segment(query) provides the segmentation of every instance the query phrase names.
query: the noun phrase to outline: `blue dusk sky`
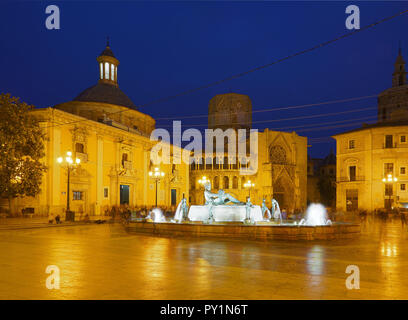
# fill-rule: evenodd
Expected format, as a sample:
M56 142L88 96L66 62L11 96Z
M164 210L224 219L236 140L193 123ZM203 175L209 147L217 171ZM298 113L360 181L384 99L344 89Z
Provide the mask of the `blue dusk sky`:
M214 95L231 92L249 95L253 106L253 127L262 130L266 128L294 131L310 139L310 156L323 157L336 146L330 135L361 126L363 122L375 121L378 94L391 86L392 72L400 41L404 57L408 60L408 13L329 45L235 79L158 103L151 104L152 101L181 93L275 61L350 32L345 26L346 15L345 10L349 4L359 5L362 27L408 8L408 1L399 2L291 1L216 2L212 1L158 2L122 1L59 1L49 2L27 1L10 1L0 3L0 71L0 92L8 92L37 107L46 107L72 100L82 91L97 83L99 73L96 58L106 46L106 36L110 37L111 48L120 62L118 70L119 86L141 110L157 119L157 127L169 128L171 120L160 118L192 117L182 121L184 127L206 128L206 117L193 117L207 114L209 101ZM59 5L61 15L60 30L47 30L45 8L51 4ZM325 104L318 103L358 97L366 97L358 100ZM307 104L319 104L303 108L285 109L281 108ZM266 112L256 112L264 109L279 109Z

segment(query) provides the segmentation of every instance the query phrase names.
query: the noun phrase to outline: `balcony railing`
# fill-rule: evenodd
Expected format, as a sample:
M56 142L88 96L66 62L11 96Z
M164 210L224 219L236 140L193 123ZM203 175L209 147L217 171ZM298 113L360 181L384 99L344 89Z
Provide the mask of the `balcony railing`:
M130 161L123 161L123 168L127 170L131 170L132 168L132 162Z
M361 181L365 181L365 176L357 176L353 177L339 177L337 178L337 182L350 182Z
M76 158L79 158L81 162L82 163L86 163L88 160L88 155L85 153L76 152Z

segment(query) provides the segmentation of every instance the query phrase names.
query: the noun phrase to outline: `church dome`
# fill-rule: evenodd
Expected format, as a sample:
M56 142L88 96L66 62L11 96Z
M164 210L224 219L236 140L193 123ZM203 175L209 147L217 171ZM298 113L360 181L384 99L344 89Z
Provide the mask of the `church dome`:
M86 89L77 96L73 101L95 102L106 103L123 106L134 109L138 109L137 108L128 96L117 86L101 82L96 83L98 84Z

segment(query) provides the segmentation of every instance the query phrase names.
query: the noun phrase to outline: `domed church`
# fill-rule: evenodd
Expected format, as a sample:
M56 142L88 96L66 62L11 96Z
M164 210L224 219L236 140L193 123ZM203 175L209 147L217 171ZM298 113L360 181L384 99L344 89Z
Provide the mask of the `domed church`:
M132 207L152 206L156 204L162 207L176 206L183 196L188 197L189 170L186 164L161 164L160 171L165 172L158 185L149 175L149 171L154 169L150 157L150 150L158 142L150 140L150 134L155 128L155 120L150 116L139 111L135 103L119 88L118 79L119 60L113 52L108 41L105 48L97 58L97 83L78 94L73 100L47 108L36 109L32 112L39 118L47 136L45 147L46 154L44 161L48 169L43 178L40 194L33 198L28 197L16 200L15 211L30 207L36 215L59 214L63 217L68 209L75 212L75 219L80 219L85 216L102 215L109 211L112 206L125 205ZM73 162L69 177L66 161L69 153Z

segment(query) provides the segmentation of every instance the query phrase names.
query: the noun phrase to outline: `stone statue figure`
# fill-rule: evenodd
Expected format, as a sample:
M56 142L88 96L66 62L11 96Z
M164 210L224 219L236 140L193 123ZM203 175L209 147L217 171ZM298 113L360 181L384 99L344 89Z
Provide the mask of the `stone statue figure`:
M270 210L267 208L266 204L266 200L267 199L263 198L261 210L262 210L262 215L263 219L265 216L265 212L266 212L267 218L269 221L272 217Z
M212 223L214 221L213 214L213 206L222 205L230 203L237 204L244 204L232 196L221 189L216 193L211 192L211 184L210 182L206 182L204 186L204 192L205 204L208 208L209 212L209 216L208 223Z
M177 208L175 213L174 220L179 223L183 221L189 220L188 219L188 207L186 199L183 195L183 197Z
M186 198L183 197L182 200L181 211L182 209L182 220L188 220L188 207L187 203Z
M279 204L276 199L272 199L272 216L275 220L280 219L281 223L282 221L282 215L280 209Z
M246 205L245 203L246 209L246 214L245 223L251 223L251 208L255 207L251 204L250 197L248 197L247 200Z
M212 183L208 182L204 185L205 190L204 191L204 195L206 203L205 204L207 205L211 203L214 205L221 205L230 203L239 204L243 204L243 203L236 199L231 195L227 193L225 193L225 191L221 189L216 193L211 192L211 184Z

